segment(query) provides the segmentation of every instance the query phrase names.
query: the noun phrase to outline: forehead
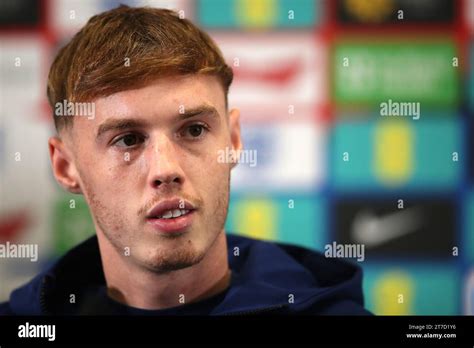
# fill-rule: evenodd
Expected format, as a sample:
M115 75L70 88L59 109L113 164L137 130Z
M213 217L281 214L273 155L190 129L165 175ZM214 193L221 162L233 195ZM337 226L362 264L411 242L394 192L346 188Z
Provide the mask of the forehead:
M224 90L217 77L209 75L187 75L185 76L172 76L158 79L144 87L137 89L122 91L103 98L99 98L94 101L95 115L93 119L81 117L76 117L74 128L79 131L84 129L85 127L94 129L98 127L103 120L112 117L116 118L137 117L149 118L150 117L157 117L160 119L164 119L188 108L192 108L199 105L206 104L214 107L221 115L225 115L225 99Z

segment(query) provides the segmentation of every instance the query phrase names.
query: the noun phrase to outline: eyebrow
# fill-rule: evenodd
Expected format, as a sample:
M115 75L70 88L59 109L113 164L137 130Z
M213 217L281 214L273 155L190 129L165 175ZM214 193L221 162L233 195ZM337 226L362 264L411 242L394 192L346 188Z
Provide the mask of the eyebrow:
M116 131L134 128L142 128L150 124L148 123L150 122L136 118L125 118L119 119L109 118L102 123L98 128L97 135L96 137L98 138L107 132L112 131ZM219 118L219 114L215 107L207 104L204 104L199 106L188 109L186 109L182 112L176 114L174 118L181 120L187 119L193 117L207 115L214 117Z

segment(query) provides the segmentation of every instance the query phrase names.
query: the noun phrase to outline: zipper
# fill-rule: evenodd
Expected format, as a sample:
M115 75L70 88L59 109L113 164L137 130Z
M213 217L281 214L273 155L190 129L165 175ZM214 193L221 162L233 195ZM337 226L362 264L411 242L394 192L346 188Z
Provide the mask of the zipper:
M48 285L49 280L49 276L46 275L42 280L42 285L41 285L39 301L40 303L40 307L42 314L51 314L47 308L46 299L46 288Z

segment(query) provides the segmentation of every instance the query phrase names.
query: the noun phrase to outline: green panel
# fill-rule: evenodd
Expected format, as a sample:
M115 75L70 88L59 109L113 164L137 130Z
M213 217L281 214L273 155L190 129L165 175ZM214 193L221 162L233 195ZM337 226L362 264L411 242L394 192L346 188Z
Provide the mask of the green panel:
M57 255L61 255L95 233L95 230L89 210L83 196L70 194L62 194L56 202L54 206L53 219L54 250Z
M379 107L380 103L390 100L404 102L421 102L421 110L426 110L426 106L433 106L454 107L458 105L460 96L459 75L458 68L453 66L453 57L457 56L455 45L451 42L388 42L351 42L337 43L334 49L333 66L333 94L336 103L340 105L361 105Z

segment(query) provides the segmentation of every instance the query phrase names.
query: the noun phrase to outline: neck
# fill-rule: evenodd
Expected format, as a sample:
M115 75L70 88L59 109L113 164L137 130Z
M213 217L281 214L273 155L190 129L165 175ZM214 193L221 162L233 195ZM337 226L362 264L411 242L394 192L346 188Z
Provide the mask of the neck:
M115 300L133 307L156 310L168 308L199 301L217 294L226 289L230 282L230 271L228 266L226 236L223 229L219 234L201 262L190 267L166 273L157 273L129 261L129 259L120 255L107 238L99 230L97 234L105 277L109 296Z

